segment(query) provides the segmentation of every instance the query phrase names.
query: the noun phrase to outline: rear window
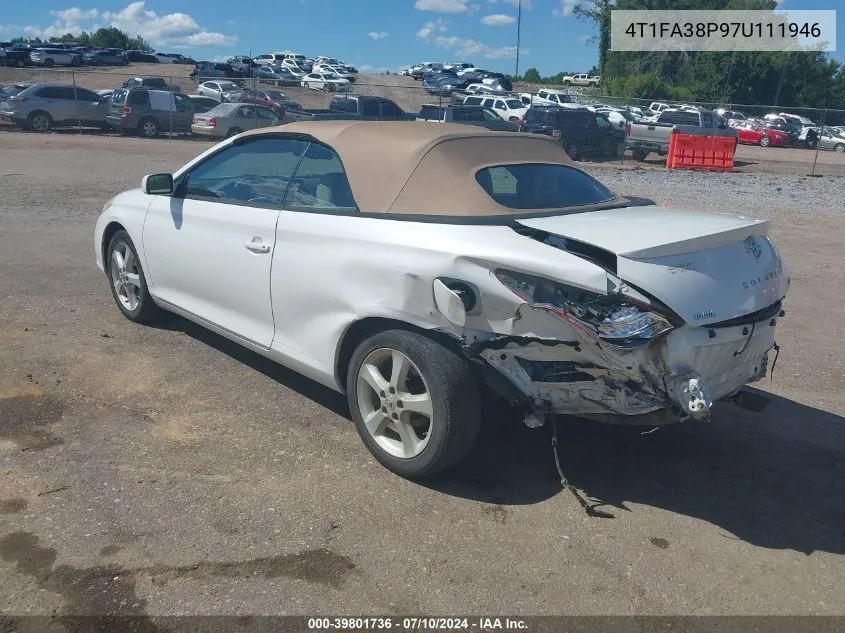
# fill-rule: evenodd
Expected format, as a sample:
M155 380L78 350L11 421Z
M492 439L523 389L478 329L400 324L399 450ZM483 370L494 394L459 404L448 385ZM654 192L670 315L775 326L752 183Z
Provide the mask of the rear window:
M565 165L551 164L520 164L489 167L479 170L476 174L476 181L496 203L509 208L518 209L547 209L571 207L605 202L614 198L613 193L596 180L583 172Z

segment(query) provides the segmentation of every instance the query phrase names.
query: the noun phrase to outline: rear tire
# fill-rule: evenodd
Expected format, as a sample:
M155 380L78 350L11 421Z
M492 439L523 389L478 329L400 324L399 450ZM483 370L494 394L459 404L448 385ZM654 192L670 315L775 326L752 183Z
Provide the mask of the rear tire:
M239 128L232 128L226 133L226 138L229 138L237 135L243 132L244 131Z
M564 148L566 152L573 161L579 161L582 157L582 151L580 147L577 143L571 142Z
M49 58L45 60L44 65L49 68L53 67L54 65L54 61L51 59Z
M646 160L646 159L650 153L648 150L638 149L634 149L632 153L635 160L642 162Z
M420 334L404 330L389 330L374 335L360 343L351 358L346 380L348 402L356 428L366 447L381 464L398 475L410 478L426 477L452 466L464 457L475 443L480 426L480 394L479 385L466 360L437 342Z
M839 153L841 153L845 152L845 144L840 143L840 144L835 145L834 150L835 151Z

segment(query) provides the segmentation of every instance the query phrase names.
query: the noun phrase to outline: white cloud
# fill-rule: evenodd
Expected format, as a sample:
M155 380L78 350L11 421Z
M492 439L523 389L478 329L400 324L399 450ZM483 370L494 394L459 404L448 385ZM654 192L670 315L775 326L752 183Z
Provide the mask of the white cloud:
M96 9L83 10L77 7L49 12L55 19L52 24L46 27L31 25L23 29L26 34L33 37L50 38L69 33L78 34L84 30L91 31L104 26L116 27L131 36L139 35L154 44L172 47L226 47L234 45L238 37L205 30L190 15L182 13L174 13L159 15L154 11L146 9L144 0L131 3L118 12L100 11ZM96 19L101 23L93 23Z
M553 9L552 13L554 17L558 18L567 16L572 15L575 8L580 2L580 0L560 0L561 7Z
M429 41L434 34L440 32L445 32L447 28L443 19L439 18L435 20L427 22L420 28L416 34L417 38Z
M414 7L419 10L443 13L465 13L470 9L467 5L467 0L416 0Z
M485 16L481 19L482 23L489 26L504 26L512 24L517 20L512 16L501 14L493 14Z
M368 36L374 40L380 40L385 38L389 36L389 33L385 32L370 32L369 31Z
M59 20L72 23L77 23L86 20L92 19L97 17L98 13L97 9L83 10L77 7L74 7L69 9L57 11L50 11L50 14L54 16Z
M462 38L455 36L437 36L434 40L435 44L440 47L453 50L459 55L463 57L477 56L492 59L512 58L516 56L516 46L493 47L473 39ZM527 53L528 51L524 49L520 52Z

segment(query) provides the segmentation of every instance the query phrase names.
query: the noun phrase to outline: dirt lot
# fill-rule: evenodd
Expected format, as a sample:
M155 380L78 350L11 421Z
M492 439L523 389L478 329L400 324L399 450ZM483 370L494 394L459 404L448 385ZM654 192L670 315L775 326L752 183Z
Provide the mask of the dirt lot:
M93 90L116 88L129 76L152 75L167 77L171 83L187 93L193 93L195 86L189 75L194 66L151 64L133 64L128 67L93 69L72 72L66 69L49 70L34 68L16 69L0 67L0 83L29 82L46 82L73 83ZM779 173L801 175L813 173L824 176L845 177L845 155L831 151L816 152L802 149L739 145L735 159L736 171L748 173ZM353 90L361 94L384 96L393 100L408 112L417 112L423 104L440 102L439 98L427 94L418 82L409 77L359 75ZM331 96L314 90L293 86L281 88L287 95L307 108L327 108ZM662 167L666 160L653 153L644 166ZM517 91L530 91L532 87L517 84L513 87ZM0 123L0 131L11 127ZM634 163L629 155L623 162Z
M793 287L778 337L782 348L773 379L759 385L774 398L762 415L723 405L711 423L679 425L648 434L563 420L562 464L572 480L614 518L592 518L556 481L548 428L528 430L509 412L486 410L481 441L466 465L424 485L395 477L372 461L353 429L343 398L178 318L159 328L135 326L120 316L94 263L92 230L99 209L116 192L136 185L144 173L176 168L207 145L201 143L8 132L0 139L0 614L113 613L128 615L193 614L435 613L602 614L845 614L845 399L841 350L844 219L828 182L783 176L784 187L801 195L760 197L767 182L752 175L683 174L666 181L660 173L595 167L607 183L712 209L773 217L776 238L791 269Z

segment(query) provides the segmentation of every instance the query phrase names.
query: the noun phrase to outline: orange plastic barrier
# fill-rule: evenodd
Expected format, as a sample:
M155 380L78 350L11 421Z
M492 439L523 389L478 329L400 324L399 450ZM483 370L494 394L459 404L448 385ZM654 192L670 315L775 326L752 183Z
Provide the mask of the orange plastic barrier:
M733 160L737 141L735 137L685 134L675 131L671 134L666 166L670 169L693 169L725 172L733 170Z

